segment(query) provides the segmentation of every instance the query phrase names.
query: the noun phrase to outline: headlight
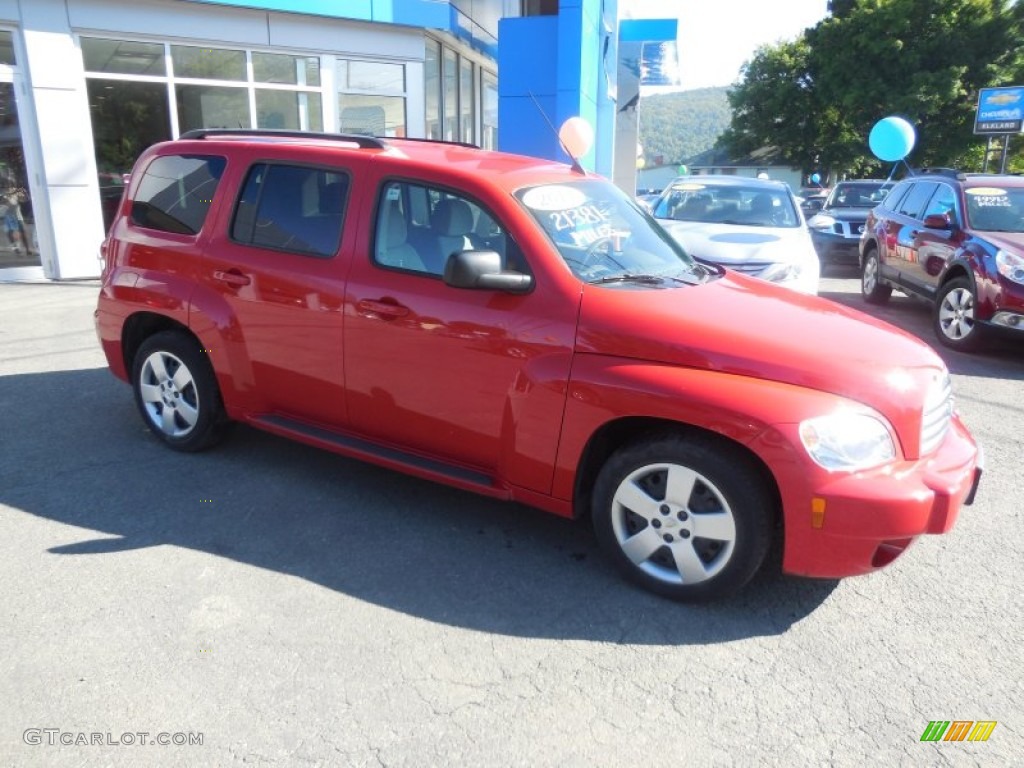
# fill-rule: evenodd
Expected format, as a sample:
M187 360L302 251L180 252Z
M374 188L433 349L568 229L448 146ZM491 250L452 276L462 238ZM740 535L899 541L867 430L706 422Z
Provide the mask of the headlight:
M826 232L832 230L836 221L833 217L822 214L815 214L808 223L808 226L813 229Z
M760 278L771 282L782 283L793 281L798 279L801 274L801 265L795 263L781 262L770 265L756 275Z
M1024 284L1024 257L1001 249L997 251L995 258L997 267L1000 274L1010 280L1019 284Z
M856 471L878 466L893 460L897 454L889 429L880 416L851 412L841 412L806 420L800 424L799 432L801 440L810 457L820 466L829 471Z

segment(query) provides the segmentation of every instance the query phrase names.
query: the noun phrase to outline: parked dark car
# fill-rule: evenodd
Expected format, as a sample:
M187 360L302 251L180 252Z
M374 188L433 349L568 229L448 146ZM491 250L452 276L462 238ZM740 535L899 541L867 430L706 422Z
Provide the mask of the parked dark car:
M881 205L871 212L860 244L863 297L870 303L883 303L895 288L933 303L933 323L938 339L948 347L962 351L975 351L985 334L999 329L1024 339L1024 249L1024 176L966 174L945 170L921 172L900 182Z
M808 220L813 243L822 265L837 263L858 264L859 244L869 210L883 200L893 186L891 182L869 179L839 182L827 197L821 209Z

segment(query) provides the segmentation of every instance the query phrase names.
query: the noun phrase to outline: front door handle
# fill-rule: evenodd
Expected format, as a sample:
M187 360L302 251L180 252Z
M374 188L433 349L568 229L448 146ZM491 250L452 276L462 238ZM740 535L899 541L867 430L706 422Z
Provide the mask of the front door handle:
M236 269L231 269L226 271L218 270L213 273L213 278L232 286L239 287L248 286L251 282L251 277Z
M374 314L380 316L385 319L395 319L409 315L409 309L406 307L393 301L381 300L360 300L357 304L357 310L362 314Z

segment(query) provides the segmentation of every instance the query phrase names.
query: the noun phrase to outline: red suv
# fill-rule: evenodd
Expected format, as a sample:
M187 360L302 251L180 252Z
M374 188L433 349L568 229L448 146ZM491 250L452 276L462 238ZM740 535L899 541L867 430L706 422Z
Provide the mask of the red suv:
M682 599L707 599L737 590L759 569L773 540L781 539L787 572L828 578L865 573L891 562L920 534L948 532L980 476L977 446L953 410L949 376L941 359L922 342L854 311L693 260L626 194L604 179L559 164L444 143L362 137L235 131L198 131L148 149L139 160L103 250L106 260L95 323L113 374L131 383L142 419L172 449L194 451L213 444L231 421L496 498L515 500L567 517L591 516L600 542L626 574L659 593Z
M959 173L945 168L919 173L900 182L883 202L869 214L860 243L863 297L870 303L883 303L895 288L933 303L933 325L939 341L953 349L966 352L977 350L985 334L999 331L1020 337L1024 331L1024 176Z

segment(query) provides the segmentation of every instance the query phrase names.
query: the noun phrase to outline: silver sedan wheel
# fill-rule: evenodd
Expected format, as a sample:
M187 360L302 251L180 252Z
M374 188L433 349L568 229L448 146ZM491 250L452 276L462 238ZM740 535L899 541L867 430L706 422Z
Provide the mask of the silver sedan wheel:
M192 374L180 358L166 351L155 351L144 360L139 373L139 391L146 415L158 430L169 437L179 438L188 435L195 427L199 417L198 395Z
M943 334L948 338L955 341L960 341L970 335L974 329L974 297L968 288L959 287L951 290L942 298L938 312L938 323Z
M667 584L691 585L712 579L727 565L733 553L736 540L736 525L732 510L721 492L710 480L686 466L664 463L644 466L629 474L619 485L614 494L612 505L612 528L620 549L632 563L652 577Z

